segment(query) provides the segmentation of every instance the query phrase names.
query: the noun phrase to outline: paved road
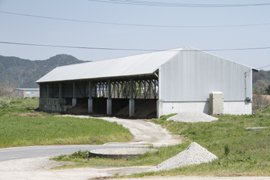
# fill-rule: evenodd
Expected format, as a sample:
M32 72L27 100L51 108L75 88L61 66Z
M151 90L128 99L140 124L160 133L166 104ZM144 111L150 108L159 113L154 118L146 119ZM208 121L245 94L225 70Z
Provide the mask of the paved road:
M14 160L17 159L35 158L42 157L50 157L57 156L63 154L71 154L77 151L81 150L85 151L86 150L100 149L107 148L121 148L142 147L147 147L142 145L140 146L126 145L125 147L124 145L118 146L97 145L96 145L66 145L62 146L36 146L24 147L8 148L0 149L0 161Z

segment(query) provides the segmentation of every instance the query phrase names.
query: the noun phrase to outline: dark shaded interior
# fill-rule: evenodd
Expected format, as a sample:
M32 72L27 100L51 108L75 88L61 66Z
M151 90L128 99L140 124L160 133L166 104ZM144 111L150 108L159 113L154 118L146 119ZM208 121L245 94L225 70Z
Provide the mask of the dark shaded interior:
M156 118L157 110L156 112L157 106L157 100L155 99L135 99L135 114L133 118ZM112 99L112 116L120 117L125 118L129 118L129 99ZM93 111L92 115L97 115L97 116L101 115L105 115L106 117L107 109L107 98L93 98ZM66 113L71 114L85 114L83 115L89 114L88 111L88 98L77 98L77 105L73 108L68 110ZM66 99L68 105L71 105L72 101L72 99Z

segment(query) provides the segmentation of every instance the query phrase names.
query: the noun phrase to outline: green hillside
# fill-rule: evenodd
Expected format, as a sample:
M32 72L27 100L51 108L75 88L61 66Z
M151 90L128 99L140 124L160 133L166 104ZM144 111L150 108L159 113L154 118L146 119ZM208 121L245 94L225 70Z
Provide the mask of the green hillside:
M57 55L50 58L46 60L40 60L32 61L24 59L21 59L17 57L10 57L0 56L0 82L7 82L12 84L16 87L25 88L35 88L39 86L34 82L37 80L53 69L58 66L60 66L85 62L86 61L79 60L74 57L69 55L61 54L62 55Z

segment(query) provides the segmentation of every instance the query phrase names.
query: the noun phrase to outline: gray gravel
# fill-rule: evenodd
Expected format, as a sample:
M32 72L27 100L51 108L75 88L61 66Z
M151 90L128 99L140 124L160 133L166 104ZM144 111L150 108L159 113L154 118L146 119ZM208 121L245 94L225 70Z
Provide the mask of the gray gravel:
M66 162L57 162L49 159L49 157L41 157L39 158L31 158L15 160L1 161L0 164L0 180L59 180L87 180L90 178L96 178L113 176L114 174L125 175L129 175L129 174L145 172L149 169L153 168L153 166L145 166L123 167L116 167L94 168L81 168L62 170L50 170L50 168L70 163Z
M185 111L187 112L183 112L171 117L167 119L167 121L174 120L172 121L189 122L193 123L200 122L210 122L216 120L218 120L218 118L213 117L204 113L197 111Z
M218 158L218 157L213 154L206 149L201 146L195 142L192 142L187 148L187 149L181 152L175 156L165 161L153 168L148 171L157 171L168 170L180 167L182 166L199 164L203 163L207 163L212 161Z
M49 170L49 169L57 166L61 166L67 164L72 164L72 162L59 162L51 160L49 160L49 157L41 157L39 158L30 158L14 160L2 161L0 164L0 173L3 172L8 172L12 171L16 172L23 171L38 171Z

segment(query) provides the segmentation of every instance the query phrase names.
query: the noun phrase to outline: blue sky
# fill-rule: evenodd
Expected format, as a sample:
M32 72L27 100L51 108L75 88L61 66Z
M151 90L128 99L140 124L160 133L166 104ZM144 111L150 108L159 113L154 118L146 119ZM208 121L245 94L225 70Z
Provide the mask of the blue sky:
M54 20L22 16L0 13L0 41L56 45L71 46L100 47L138 49L168 49L189 46L202 50L246 48L261 47L270 47L270 6L217 8L157 7L145 6L123 5L107 3L94 2L86 0L59 0L55 1L49 0L0 0L0 11L26 14L59 18L118 23L169 25L182 26L220 26L224 25L269 24L267 25L261 25L237 27L187 28L163 28L124 26L97 24ZM114 51L56 48L46 47L24 46L0 44L0 55L9 56L14 56L34 60L43 60L48 58L57 54L67 54L72 55L81 60L91 60L93 61L144 53L140 51ZM270 49L263 50L221 51L206 51L208 52L235 62L256 68L270 64ZM157 0L164 2L196 4L196 3L213 4L244 4L265 3L270 1L260 0L229 0L225 1L209 0L200 1L190 0ZM264 69L269 70L270 66ZM153 2L153 0L146 0Z

